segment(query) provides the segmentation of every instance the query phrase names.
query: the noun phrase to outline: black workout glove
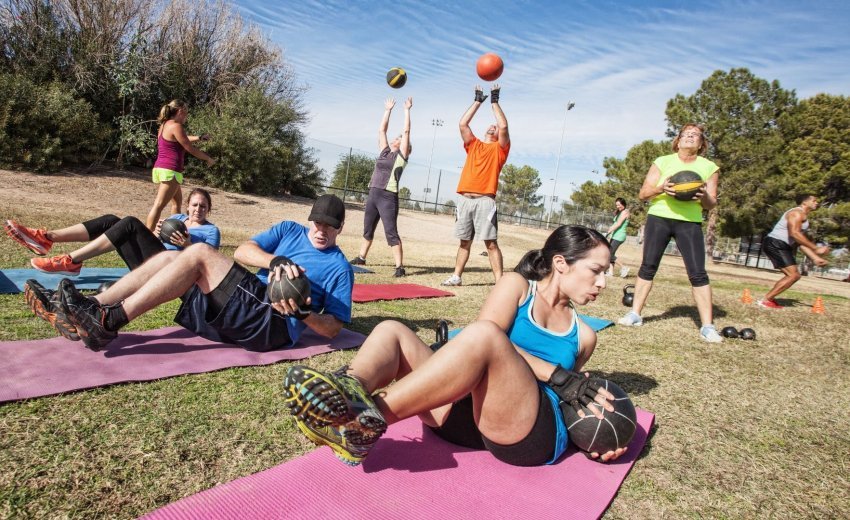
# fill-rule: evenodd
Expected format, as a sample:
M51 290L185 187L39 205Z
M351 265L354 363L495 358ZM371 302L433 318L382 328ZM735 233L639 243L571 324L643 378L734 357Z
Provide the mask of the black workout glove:
M499 102L500 90L500 88L495 88L490 90L491 98L491 104L495 104Z
M438 324L436 328L436 342L430 345L431 350L435 352L440 348L447 343L448 339L448 323L444 320L439 320Z
M484 96L483 90L476 88L475 93L475 99L474 101L483 103L487 98L489 96L485 95Z
M593 402L601 385L579 373L564 369L562 366L558 365L547 382L547 385L555 391L564 403L568 404L573 407L576 411L580 411L582 404L587 405Z

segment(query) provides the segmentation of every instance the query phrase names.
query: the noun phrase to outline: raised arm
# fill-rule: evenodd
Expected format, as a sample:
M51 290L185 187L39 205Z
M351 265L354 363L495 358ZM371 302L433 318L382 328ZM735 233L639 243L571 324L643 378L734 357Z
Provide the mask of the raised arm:
M508 129L508 123L499 103L500 93L500 88L499 84L494 84L491 90L491 106L497 123L498 133L498 139L500 147L504 148L508 146L510 142L510 139Z
M402 133L402 137L399 149L400 153L405 159L409 159L410 149L410 133L411 121L410 112L413 105L412 97L408 97L405 103L405 116L404 125Z
M384 150L388 145L387 133L391 112L395 104L395 100L392 98L388 98L385 102L385 108L379 128L378 133L378 140L379 150Z
M475 137L469 125L472 119L483 102L486 100L487 96L483 94L483 91L480 86L476 85L475 90L475 98L472 104L463 115L459 123L460 133L465 145L471 142Z

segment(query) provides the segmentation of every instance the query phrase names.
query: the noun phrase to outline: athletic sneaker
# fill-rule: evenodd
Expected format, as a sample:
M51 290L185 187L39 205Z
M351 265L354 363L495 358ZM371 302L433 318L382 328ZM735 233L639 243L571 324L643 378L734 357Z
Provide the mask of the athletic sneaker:
M12 220L6 220L5 227L6 233L14 240L38 255L46 255L54 243L47 238L45 229L35 229L24 227Z
M631 311L623 317L618 320L618 323L625 326L642 326L642 317L633 311Z
M82 267L82 262L76 264L68 254L45 258L32 258L30 262L33 268L43 272L50 273L62 274L70 276L78 276Z
M404 277L406 274L404 267L400 266L396 268L393 276L396 277Z
M462 280L460 276L457 276L453 274L453 275L441 283L441 285L446 286L461 286L462 284Z
M366 265L366 260L358 255L358 256L350 260L349 263L352 265Z
M723 339L717 331L714 325L707 325L701 327L700 331L700 335L701 339L710 343L722 343Z
M118 336L117 331L108 330L104 324L109 306L102 306L94 299L86 297L79 292L70 280L62 279L58 287L60 307L75 327L78 334L87 348L98 352Z
M625 279L630 271L630 268L626 267L622 267L620 271L620 277Z
M774 300L765 299L761 299L757 300L757 304L761 307L769 309L779 310L784 308L780 305Z
M345 367L331 374L296 365L289 369L284 379L284 392L287 405L301 430L315 444L329 446L340 460L350 465L358 465L368 454L371 449L387 428L386 421L360 382L345 373Z
M79 341L80 339L75 327L70 321L67 316L62 310L58 300L58 294L54 291L44 288L40 283L33 279L25 281L24 288L24 293L26 301L30 308L37 317L51 324L61 336L72 341Z

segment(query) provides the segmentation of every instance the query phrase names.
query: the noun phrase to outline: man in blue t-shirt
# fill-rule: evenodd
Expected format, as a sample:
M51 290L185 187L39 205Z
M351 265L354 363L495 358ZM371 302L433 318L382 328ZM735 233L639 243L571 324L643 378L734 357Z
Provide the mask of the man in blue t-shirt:
M237 344L249 350L264 351L292 347L307 327L327 338L335 337L351 318L351 297L354 279L352 268L335 242L344 225L345 211L343 202L335 195L323 195L317 199L309 215L310 227L287 221L281 222L239 246L234 254L235 261L205 244L194 244L181 251L165 251L156 255L117 282L106 291L90 298L79 293L69 279L63 279L59 285L60 310L77 329L87 348L99 350L115 338L119 329L130 321L160 304L180 297L184 301L174 319L178 324L207 339ZM311 284L311 295L303 309L294 300L270 302L266 293L268 280L283 276L290 278L306 276ZM256 276L239 264L261 268Z

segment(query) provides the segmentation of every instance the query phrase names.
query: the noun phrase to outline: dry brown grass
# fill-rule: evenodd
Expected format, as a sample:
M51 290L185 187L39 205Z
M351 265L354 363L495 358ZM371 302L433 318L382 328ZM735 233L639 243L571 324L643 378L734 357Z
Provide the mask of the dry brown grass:
M759 332L757 342L730 341L715 347L698 342L691 294L679 258L666 257L645 313L646 324L638 329L615 327L603 331L588 369L623 384L638 405L657 414L657 428L605 517L614 518L847 518L850 514L850 486L848 480L850 346L847 338L850 284L811 278L802 279L784 298L792 307L772 313L738 301L745 286L759 297L777 279L774 273L720 264L710 264L718 325L751 326ZM186 495L271 466L312 449L294 428L279 400L279 381L288 364L231 370L135 385L124 385L0 406L0 517L133 517ZM0 216L55 227L107 212L144 215L154 193L146 174L69 174L45 176L0 171ZM465 279L455 298L355 305L353 328L365 333L383 318L401 319L430 342L435 321L443 316L462 326L473 319L492 282L488 261L476 242ZM404 281L436 287L450 273L456 249L450 217L403 212L399 224L405 244L409 277ZM271 199L215 192L212 220L221 226L229 248L279 219L305 220L309 201ZM51 331L37 323L29 326L21 296L0 296L4 338L47 337ZM542 245L546 231L507 226L500 231L506 266L514 266L525 250ZM630 279L611 278L608 291L582 312L614 320L623 314L621 289ZM368 262L377 274L357 276L360 282L391 282L392 261L379 233ZM362 213L352 206L340 245L351 256L359 247ZM28 256L0 237L0 267L23 267ZM310 362L329 369L348 360L352 352L317 357ZM634 271L639 262L639 249L626 244L619 255ZM827 315L813 315L809 308L816 294L825 296ZM149 326L166 325L169 316L151 317ZM104 265L118 260L105 256Z

